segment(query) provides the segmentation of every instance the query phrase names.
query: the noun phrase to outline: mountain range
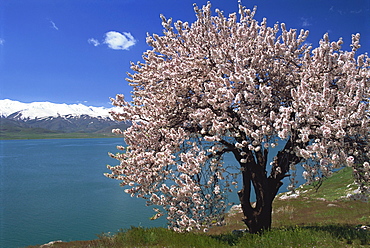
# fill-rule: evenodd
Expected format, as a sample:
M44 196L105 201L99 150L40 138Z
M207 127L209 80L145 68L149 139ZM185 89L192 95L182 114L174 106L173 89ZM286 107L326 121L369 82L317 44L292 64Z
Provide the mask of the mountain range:
M37 132L46 133L50 132L53 133L102 133L110 134L113 128L119 128L124 129L128 127L128 124L113 120L109 113L113 108L96 107L88 106L81 104L60 104L48 102L40 102L24 103L17 101L6 99L4 100L0 100L0 136L4 136L4 134L14 132L20 132L26 130L37 130Z

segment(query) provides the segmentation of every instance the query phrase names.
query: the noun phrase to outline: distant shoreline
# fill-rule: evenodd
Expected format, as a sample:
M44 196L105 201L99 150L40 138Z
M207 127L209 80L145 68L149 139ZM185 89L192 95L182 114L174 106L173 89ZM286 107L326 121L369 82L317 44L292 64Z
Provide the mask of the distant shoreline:
M84 139L103 138L123 138L113 134L102 134L80 133L67 133L37 134L20 134L10 133L4 135L4 134L0 136L0 140L25 140L46 139Z

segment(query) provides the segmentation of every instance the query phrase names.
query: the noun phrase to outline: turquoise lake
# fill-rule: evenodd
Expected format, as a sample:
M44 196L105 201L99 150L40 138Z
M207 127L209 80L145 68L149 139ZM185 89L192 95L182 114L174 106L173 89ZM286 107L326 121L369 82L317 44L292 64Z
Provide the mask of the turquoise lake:
M166 227L166 218L160 218L155 221L148 219L155 214L151 207L146 207L144 200L131 197L123 192L118 181L106 178L103 173L108 171L104 165L115 165L119 162L107 156L108 152L116 152L116 145L123 145L123 139L117 138L109 138L105 139L61 139L39 140L0 140L0 161L1 165L0 174L1 181L0 188L0 247L8 248L21 247L46 243L57 240L67 241L96 239L98 234L115 232L122 228L130 228L130 226L142 226L146 227L161 226ZM226 156L225 163L234 163L232 156ZM236 201L236 193L230 196L231 201ZM281 188L281 192L286 190L286 184Z
M0 247L9 248L48 243L49 241L60 240L66 241L95 239L97 234L115 232L121 228L128 228L132 226L166 226L165 219L148 220L154 213L150 208L145 206L145 200L133 198L123 192L118 181L106 178L103 173L108 171L105 166L107 164L114 165L118 162L107 155L108 152L116 152L116 145L122 144L122 139L110 138L108 139L66 139L44 140L12 140L0 141L1 182L0 191Z

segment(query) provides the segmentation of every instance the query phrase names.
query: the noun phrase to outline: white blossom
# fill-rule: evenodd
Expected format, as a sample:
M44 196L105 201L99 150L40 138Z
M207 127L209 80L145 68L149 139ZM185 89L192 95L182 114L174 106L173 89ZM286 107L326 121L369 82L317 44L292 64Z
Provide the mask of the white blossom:
M123 136L127 146L118 146L119 153L109 155L119 161L118 165L108 167L107 177L121 181L125 193L147 199L148 205L155 204L166 210L170 229L177 231L204 230L219 220L226 208L226 192L237 185L237 180L258 184L260 178L274 177L275 190L281 186L279 181L291 174L290 190L296 183L294 176L296 167L300 165L304 168L303 177L310 183L330 174L332 170L347 165L352 167L359 190L353 197L359 197L369 191L370 172L369 165L370 148L368 143L370 121L369 114L370 58L365 54L356 57L360 35L352 36L352 51L341 50L342 39L330 42L326 33L316 48L306 45L308 31L298 32L284 24L268 27L265 18L261 23L254 19L256 9L250 10L239 4L239 16L232 14L227 17L219 11L217 16L212 16L210 2L201 8L194 6L197 18L194 23L176 22L161 16L165 33L148 35L147 42L151 49L143 53L143 61L131 64L132 71L127 80L133 88L132 101L126 101L123 95L118 95L111 102L118 110L111 111L112 117L118 121L125 121L131 124L127 130L112 129L112 132ZM237 172L233 173L223 161L226 152L236 157ZM266 154L281 147L271 162L266 160ZM260 176L252 177L250 168L262 168ZM256 212L246 213L257 217L265 204L257 204ZM257 192L261 199L272 192Z

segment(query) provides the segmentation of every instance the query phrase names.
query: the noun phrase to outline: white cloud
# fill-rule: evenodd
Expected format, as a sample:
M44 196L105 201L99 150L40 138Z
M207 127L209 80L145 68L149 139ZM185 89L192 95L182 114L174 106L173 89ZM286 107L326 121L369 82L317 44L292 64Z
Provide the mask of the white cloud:
M311 24L308 19L309 18L301 18L302 22L302 27L306 27L311 26Z
M52 20L49 20L52 26L52 28L58 31L59 29L56 25Z
M4 39L0 38L0 45L4 45L5 41Z
M362 13L362 9L358 9L360 10L351 10L350 13L353 14L358 14Z
M100 44L100 43L97 39L91 38L89 40L88 38L88 43L89 43L95 46L99 46Z
M132 46L136 44L136 41L133 36L129 33L125 32L121 33L114 31L110 31L105 34L105 38L104 43L108 45L109 48L116 50L127 50Z
M106 33L105 34L105 39L101 41L102 43L98 42L100 41L94 38L89 38L87 43L91 44L96 47L102 44L107 44L108 47L115 50L129 50L130 47L136 44L137 41L135 39L131 34L132 33L125 32L121 33L114 31L110 31Z

